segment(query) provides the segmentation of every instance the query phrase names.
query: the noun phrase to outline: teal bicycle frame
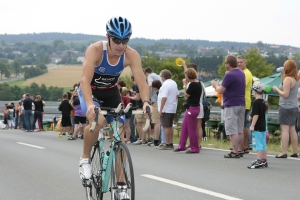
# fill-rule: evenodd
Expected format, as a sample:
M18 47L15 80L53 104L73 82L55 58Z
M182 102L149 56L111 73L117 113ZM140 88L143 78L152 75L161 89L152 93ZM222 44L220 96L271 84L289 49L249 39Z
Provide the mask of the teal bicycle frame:
M121 139L119 133L119 124L118 119L114 119L114 121L110 125L110 129L109 129L104 132L107 132L111 130L113 130L113 140L110 147L109 151L110 153L107 166L105 172L105 177L103 181L102 179L102 192L105 193L109 191L109 186L108 186L111 174L112 164L113 164L113 160L115 160L115 153L113 150L115 143L120 142L121 142ZM104 140L102 137L99 142L99 147L102 151L104 148ZM100 153L103 155L99 155L101 161L102 159L103 161L105 152L104 151ZM104 171L100 172L103 173L104 173Z

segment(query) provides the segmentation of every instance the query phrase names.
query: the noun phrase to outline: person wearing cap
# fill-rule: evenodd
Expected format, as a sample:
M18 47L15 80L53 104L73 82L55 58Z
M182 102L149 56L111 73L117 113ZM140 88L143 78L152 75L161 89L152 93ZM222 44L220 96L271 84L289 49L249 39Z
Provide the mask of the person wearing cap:
M123 70L126 66L130 66L133 75L140 91L140 96L143 102L143 109L146 114L146 107L149 106L152 111L149 98L149 87L146 82L142 67L140 56L137 51L127 45L132 34L132 26L128 19L119 16L117 17L113 17L106 23L107 41L99 41L90 45L86 50L81 79L78 95L80 99L80 104L82 109L86 114L88 121L93 122L96 116L93 97L99 101L104 101L101 106L115 108L121 103L121 97L117 85L118 79ZM83 152L80 158L79 167L79 172L81 180L87 180L91 178L91 173L90 154L95 141L97 141L99 132L100 129L105 122L105 118L100 115L98 124L93 132L89 131L92 123L88 125L84 132L84 139Z
M275 157L278 158L287 158L287 154L288 144L290 140L293 152L292 157L298 157L297 151L298 149L298 137L295 128L296 121L298 114L298 102L297 98L299 79L296 62L293 60L287 60L284 64L284 70L281 75L283 81L279 88L277 86L273 86L273 91L277 92L280 96L279 103L279 116L278 120L280 125L281 132L281 136L282 152Z
M223 94L224 117L226 136L228 134L233 147L231 152L225 155L224 154L224 158L239 158L243 156L243 154L238 152L242 152L242 148L244 139L243 128L244 128L245 108L245 75L243 71L237 67L237 58L231 55L227 55L225 59L225 66L228 71L225 75L221 84L217 81L211 81L211 85L215 88L218 93Z
M266 158L267 154L266 147L266 116L265 118L266 110L266 105L265 101L262 97L265 87L262 83L259 83L252 86L251 89L255 98L255 100L253 103L250 118L251 116L251 124L249 130L252 131L253 146L253 150L258 152L257 153L257 160L256 160L249 166L247 167L250 169L254 169L259 168L268 167L267 159Z

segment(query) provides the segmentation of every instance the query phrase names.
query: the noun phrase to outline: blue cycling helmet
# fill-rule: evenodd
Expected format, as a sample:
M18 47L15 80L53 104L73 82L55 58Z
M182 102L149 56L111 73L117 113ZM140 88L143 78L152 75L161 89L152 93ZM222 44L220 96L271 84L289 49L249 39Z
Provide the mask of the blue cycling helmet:
M125 18L120 16L116 17L114 17L109 20L106 25L106 29L107 33L110 37L113 37L121 39L130 38L130 37L132 33L131 23Z

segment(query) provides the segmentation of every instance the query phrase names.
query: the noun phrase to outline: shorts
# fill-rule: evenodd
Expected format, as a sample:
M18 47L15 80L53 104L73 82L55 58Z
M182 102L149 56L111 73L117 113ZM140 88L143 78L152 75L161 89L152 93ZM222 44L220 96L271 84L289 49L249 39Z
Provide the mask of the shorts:
M249 129L250 127L250 110L247 110L246 108L245 112L244 127L245 127Z
M254 151L262 151L267 150L266 145L266 132L253 131L252 134L252 146Z
M143 114L136 114L134 120L134 124L140 124L138 125L145 124L146 123L146 119ZM136 110L140 110L142 109L138 109Z
M74 119L74 124L80 124L78 123L85 124L86 124L87 119L86 118L86 117L79 116L75 116Z
M62 115L61 126L64 127L70 127L71 126L71 122L70 115Z
M120 116L118 118L118 122L124 124L126 123L126 119L125 115ZM113 122L114 121L114 117L111 115L107 115L106 118L106 120L108 124Z
M198 117L197 115L197 119L201 119L204 118L204 110L203 105L204 104L200 103L200 111Z
M225 129L226 135L232 135L236 134L243 133L244 124L245 110L245 106L233 106L231 107L225 107L224 112Z
M162 117L161 115L160 120L161 126L169 128L167 127L173 127L173 123L175 118L175 113L162 113Z
M118 88L117 86L106 90L102 90L92 89L92 93L93 97L99 101L103 101L102 105L100 106L105 107L117 108L120 103L122 102L121 99L120 93ZM87 109L86 104L83 97L82 92L80 87L79 86L78 92L78 96L80 101L80 105L83 112L84 113L86 113ZM93 103L97 106L99 106L99 105L98 101Z
M152 104L152 112L151 116L152 122L153 124L160 123L160 116L158 110L157 102L156 102Z

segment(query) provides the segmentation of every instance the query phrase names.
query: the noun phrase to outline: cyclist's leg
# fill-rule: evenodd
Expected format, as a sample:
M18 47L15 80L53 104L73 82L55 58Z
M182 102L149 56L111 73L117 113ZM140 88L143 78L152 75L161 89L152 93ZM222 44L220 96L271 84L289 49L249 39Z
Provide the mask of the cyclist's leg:
M98 120L98 124L93 132L90 132L89 130L91 126L91 122L85 127L84 132L84 140L83 151L82 158L90 158L90 153L94 144L98 139L98 135L101 128L102 128L102 124L104 124L105 119L102 114L101 116L99 113Z

